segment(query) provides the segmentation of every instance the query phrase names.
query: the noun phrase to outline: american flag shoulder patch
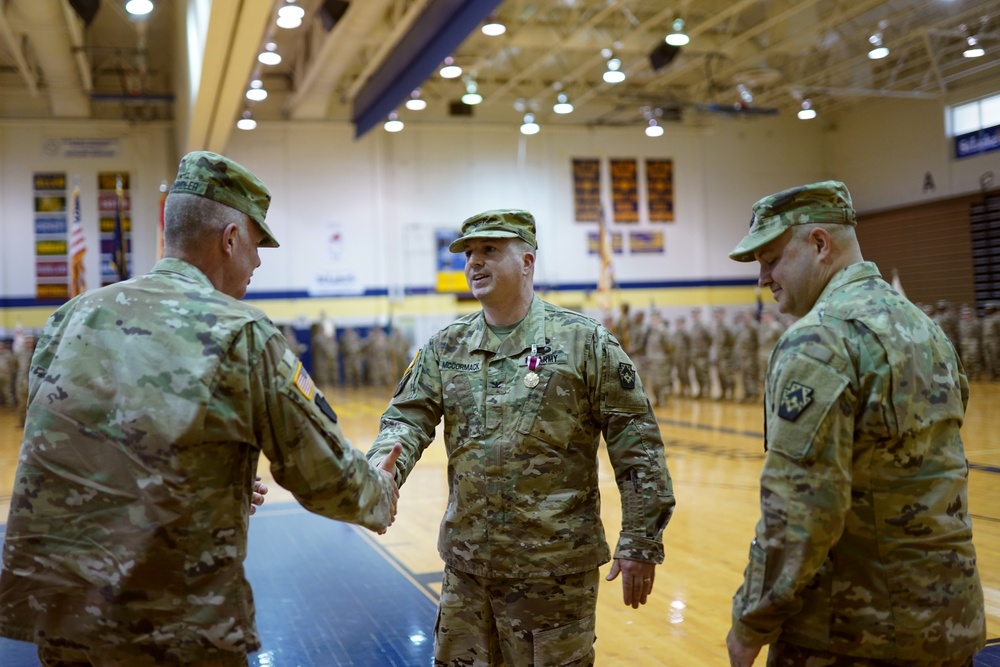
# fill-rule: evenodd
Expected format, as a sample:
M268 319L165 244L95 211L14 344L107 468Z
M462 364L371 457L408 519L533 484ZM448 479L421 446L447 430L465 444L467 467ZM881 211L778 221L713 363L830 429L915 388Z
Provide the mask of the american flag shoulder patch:
M315 385L311 378L303 367L300 361L296 368L294 379L294 384L307 400L312 400L315 390Z

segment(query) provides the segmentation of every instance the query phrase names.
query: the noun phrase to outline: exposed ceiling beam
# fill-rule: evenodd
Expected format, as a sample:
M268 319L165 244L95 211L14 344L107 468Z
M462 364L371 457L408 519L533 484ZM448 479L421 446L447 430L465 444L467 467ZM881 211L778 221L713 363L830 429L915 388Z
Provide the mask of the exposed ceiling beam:
M5 8L0 5L0 39L6 44L8 51L12 54L18 71L28 87L32 96L36 96L38 92L38 87L36 79L37 75L29 65L23 51L23 45L16 35L7 19Z
M90 117L90 102L76 70L77 66L68 37L68 29L61 7L61 0L18 0L9 5L17 10L23 21L23 27L43 75L53 116L61 118Z

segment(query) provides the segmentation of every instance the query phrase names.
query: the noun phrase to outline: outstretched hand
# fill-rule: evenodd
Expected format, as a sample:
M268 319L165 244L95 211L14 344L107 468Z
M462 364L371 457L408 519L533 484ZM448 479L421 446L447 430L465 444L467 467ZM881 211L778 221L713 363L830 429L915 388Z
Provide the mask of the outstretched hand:
M647 597L652 593L656 564L647 562L615 558L606 580L610 581L614 580L620 572L623 576L622 580L624 604L633 608L637 608L647 602Z
M389 526L391 526L395 519L399 494L398 486L395 480L395 474L396 470L395 465L402 451L402 445L397 442L386 458L379 462L377 469L388 478L392 486L392 493L390 501L390 506L389 521L386 527L378 531L379 535L385 534Z
M248 514L253 515L256 511L256 507L262 505L265 501L264 495L268 494L268 487L262 480L261 476L257 474L254 484L250 509Z

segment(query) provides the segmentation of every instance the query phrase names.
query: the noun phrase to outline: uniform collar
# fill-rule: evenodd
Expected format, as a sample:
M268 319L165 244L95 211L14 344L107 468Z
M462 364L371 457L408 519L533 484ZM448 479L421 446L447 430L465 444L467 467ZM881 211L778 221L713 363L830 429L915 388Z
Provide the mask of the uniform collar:
M158 261L152 269L152 273L174 273L179 274L203 286L214 290L215 288L205 274L199 269L193 265L183 260L176 258L163 258Z
M533 343L542 348L546 339L545 332L546 323L545 312L545 304L537 295L533 295L532 302L526 316L515 328L503 342L489 329L485 319L485 313L481 311L474 324L472 335L480 341L473 350L492 353L503 357L518 356L525 350L530 348Z
M843 268L836 274L832 278L823 290L817 300L817 304L824 302L833 292L850 283L873 278L881 278L881 274L875 263L867 261L853 264Z

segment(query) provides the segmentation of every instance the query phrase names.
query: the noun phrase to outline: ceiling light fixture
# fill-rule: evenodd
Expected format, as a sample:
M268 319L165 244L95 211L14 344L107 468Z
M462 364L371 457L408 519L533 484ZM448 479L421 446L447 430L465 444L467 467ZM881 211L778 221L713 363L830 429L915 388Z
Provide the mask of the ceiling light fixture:
M251 80L250 87L246 93L246 98L256 102L262 101L267 98L268 94L266 90L263 87L262 81L258 79Z
M388 132L393 133L401 132L404 128L404 123L398 119L398 115L396 111L393 111L388 114L387 120L384 125L384 129Z
M462 75L462 70L460 66L454 64L454 60L451 56L444 58L444 63L439 72L440 76L448 79L457 78Z
M483 97L477 92L477 85L475 81L469 80L466 85L466 93L462 96L461 101L465 104L471 106L477 105L483 101Z
M277 45L273 42L268 42L265 46L265 50L258 55L258 61L264 65L273 66L279 64L282 60L281 55L276 52Z
M881 32L877 32L870 36L868 41L873 47L867 54L869 59L875 60L882 59L888 56L890 52L888 48L883 43L883 36Z
M969 36L966 41L969 48L963 51L963 56L967 58L975 58L985 56L985 51L978 42L977 38L973 36Z
M647 127L645 128L645 132L646 136L653 137L661 137L664 133L664 128L658 124L655 118L651 118L648 123Z
M294 4L294 0L286 0L290 3L281 7L278 11L278 17L276 24L280 27L286 29L293 29L300 26L305 15L305 10L301 7Z
M607 62L608 70L603 75L603 80L608 83L615 84L619 83L625 80L626 76L624 72L621 71L621 61L616 58L610 58Z
M252 118L250 110L248 109L243 112L241 118L237 121L236 125L238 129L247 131L255 129L257 125L256 121Z
M523 123L520 127L520 132L525 135L532 135L537 134L540 130L540 126L535 121L534 113L526 113L523 119Z
M568 96L564 93L559 93L557 96L557 101L553 106L553 110L555 113L564 115L572 113L574 109L573 105L568 100Z
M677 18L673 21L672 28L673 31L665 37L665 42L672 46L686 46L690 41L689 36L683 32L684 26L684 22L682 18Z
M406 101L405 105L408 110L419 111L425 109L427 106L427 102L422 98L420 89L418 88L411 92L410 98Z
M812 106L811 100L809 98L802 100L801 107L797 114L797 117L802 120L808 120L813 119L817 116L817 112Z
M126 11L130 14L137 16L144 16L148 14L153 10L154 6L151 0L129 0L125 6Z
M506 31L506 26L500 22L496 13L494 11L481 28L483 34L493 37L503 35Z

